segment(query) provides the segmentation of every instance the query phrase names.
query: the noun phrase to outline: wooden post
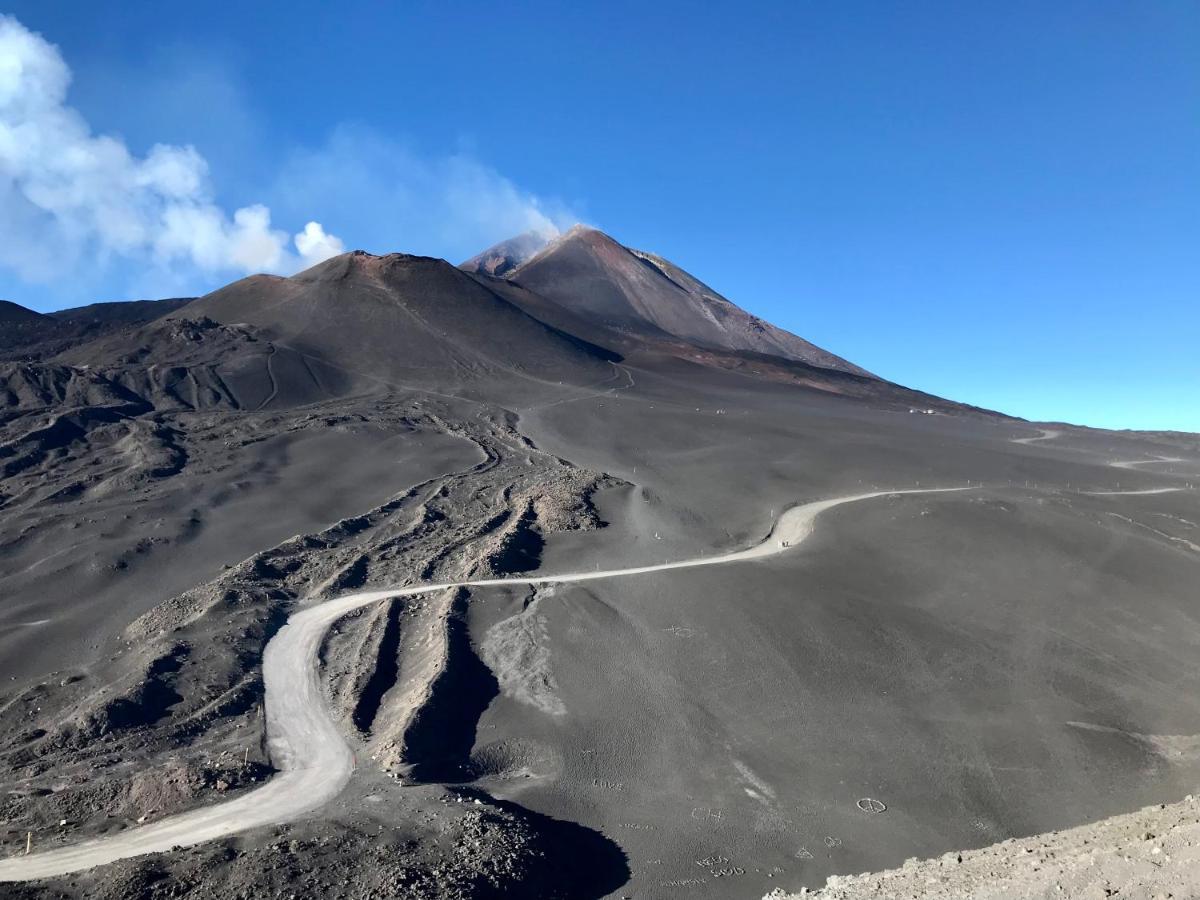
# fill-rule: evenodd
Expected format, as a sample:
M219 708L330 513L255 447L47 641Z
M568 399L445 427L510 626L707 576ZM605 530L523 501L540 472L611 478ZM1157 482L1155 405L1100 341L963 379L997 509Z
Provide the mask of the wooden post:
M31 852L32 832L30 830L27 834L27 840L25 852L25 855L29 855Z
M248 767L248 745L245 749L243 766L244 768Z

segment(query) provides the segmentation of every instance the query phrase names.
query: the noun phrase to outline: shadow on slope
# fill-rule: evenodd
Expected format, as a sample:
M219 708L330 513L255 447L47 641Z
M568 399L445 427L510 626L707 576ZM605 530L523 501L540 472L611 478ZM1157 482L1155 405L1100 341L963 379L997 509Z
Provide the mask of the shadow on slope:
M465 614L469 592L460 589L455 597L447 627L448 655L445 669L431 687L430 696L406 737L413 779L420 782L461 784L477 777L471 756L481 716L501 690L492 670L480 660L470 640ZM631 875L626 855L617 844L600 833L575 822L557 819L512 802L499 800L477 788L462 786L455 790L522 819L540 835L543 856L533 875L522 884L522 897L550 900L583 900L607 896L627 882Z
M481 716L500 691L498 682L489 668L481 661L472 645L464 614L470 592L460 588L455 594L447 623L447 657L445 666L430 687L429 697L414 720L406 736L407 758L412 765L411 778L424 782L462 782L473 779L471 753L476 741L477 727Z
M627 883L631 876L628 856L617 844L599 832L582 825L542 814L512 802L497 799L478 789L462 787L461 793L522 819L541 836L544 858L542 863L522 885L522 896L531 900L598 900L611 894Z

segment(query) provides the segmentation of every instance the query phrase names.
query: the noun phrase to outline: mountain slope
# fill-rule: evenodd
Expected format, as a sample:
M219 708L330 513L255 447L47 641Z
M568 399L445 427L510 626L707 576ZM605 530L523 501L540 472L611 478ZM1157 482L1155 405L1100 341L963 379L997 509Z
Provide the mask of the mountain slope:
M9 301L0 301L0 354L4 354L45 338L55 332L56 324L52 318L41 314Z
M549 238L539 232L529 231L495 245L466 261L460 264L459 268L469 272L498 276L503 276L542 250L549 242Z
M43 359L94 339L153 321L186 305L191 298L150 301L133 301L98 303L76 308L66 309L43 315L10 302L0 300L0 359Z
M719 348L675 333L725 309L669 262L575 234L576 269L553 247L506 279L417 256L346 254L291 278L246 278L151 323L122 328L48 358L0 364L0 776L8 828L0 834L4 870L29 873L46 849L121 838L190 808L225 817L255 791L290 792L265 661L312 611L368 590L381 600L332 623L290 681L335 747L351 746L358 771L345 794L296 821L241 832L236 858L223 841L126 861L4 892L26 900L143 897L150 882L193 885L196 898L285 895L337 884L352 896L582 898L664 896L684 886L689 900L743 900L1007 837L1054 829L1191 792L1200 774L1200 696L1180 679L1194 670L1199 447L1185 436L1117 434L1055 424L1051 432L912 393L887 381L757 350ZM520 275L548 260L570 276L592 275L613 308L598 316L572 289L533 291ZM803 547L760 542L794 509L828 509ZM415 595L413 586L467 581L474 587ZM773 551L713 565L750 545Z
M190 303L195 297L142 300L103 302L53 312L48 315L53 319L87 333L105 329L109 330L132 325L139 325L162 317Z
M335 257L293 277L250 276L195 301L181 316L209 318L224 325L247 324L256 327L268 340L318 358L351 375L376 381L397 380L407 383L475 383L505 375L562 380L592 381L611 374L610 353L541 322L444 260L400 254L378 256L356 251Z
M801 338L749 314L677 266L657 256L627 248L598 230L577 226L525 262L508 271L505 277L524 287L614 329L652 339L677 338L704 348L761 353L860 375L870 375L865 370Z
M12 302L0 300L0 325L7 327L28 322L39 322L47 318L41 314Z

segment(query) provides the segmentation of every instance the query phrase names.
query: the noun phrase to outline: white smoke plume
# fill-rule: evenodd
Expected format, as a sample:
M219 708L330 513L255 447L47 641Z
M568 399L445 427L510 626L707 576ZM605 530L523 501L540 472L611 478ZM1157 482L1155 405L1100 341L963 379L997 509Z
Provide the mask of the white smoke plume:
M369 248L378 251L400 250L445 257L455 262L468 258L491 244L527 231L534 231L549 239L579 220L577 214L559 202L547 201L521 188L501 173L465 152L443 157L423 153L404 142L357 123L337 125L320 146L295 149L280 168L272 195L279 209L298 216L311 208L351 223L380 243Z
M231 216L214 201L206 160L192 147L158 144L140 159L118 138L94 134L85 119L65 102L72 73L57 48L10 16L0 16L0 264L29 281L49 281L92 257L100 263L113 256L149 261L168 269L193 268L204 273L293 272L343 252L343 242L312 220L295 236L272 226L270 209L260 204L237 209Z

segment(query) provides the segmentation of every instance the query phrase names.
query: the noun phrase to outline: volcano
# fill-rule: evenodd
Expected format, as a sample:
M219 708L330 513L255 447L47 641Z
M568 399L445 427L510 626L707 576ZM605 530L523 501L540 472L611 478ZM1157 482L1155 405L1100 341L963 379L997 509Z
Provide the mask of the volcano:
M650 339L682 340L702 348L759 353L848 373L870 375L866 370L746 312L688 273L659 256L625 247L601 231L578 225L525 260L492 272L616 331ZM475 259L507 258L504 243Z
M460 268L470 272L500 277L505 275L532 257L550 242L550 238L540 232L529 231L495 245L461 264Z
M0 303L0 788L5 794L0 879L16 899L155 896L180 886L203 898L314 893L420 898L675 896L744 900L923 857L1078 825L1184 796L1200 777L1200 696L1186 688L1196 663L1200 439L1193 435L1105 431L1024 420L902 387L745 311L669 261L582 226L552 240L519 235L459 265L413 254L347 252L288 278L255 274L195 299L99 305L47 315Z

